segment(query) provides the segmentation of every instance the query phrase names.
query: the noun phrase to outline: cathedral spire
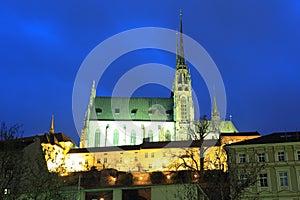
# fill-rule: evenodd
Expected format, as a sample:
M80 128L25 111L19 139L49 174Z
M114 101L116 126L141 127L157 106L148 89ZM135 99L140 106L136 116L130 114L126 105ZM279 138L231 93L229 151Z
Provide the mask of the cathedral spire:
M184 54L183 36L183 32L182 19L182 13L180 10L180 24L179 41L180 44L179 49L179 53L178 50L178 41L177 44L177 68L182 68L186 69L187 68L186 66Z
M54 134L54 115L52 115L51 123L49 131L50 134Z

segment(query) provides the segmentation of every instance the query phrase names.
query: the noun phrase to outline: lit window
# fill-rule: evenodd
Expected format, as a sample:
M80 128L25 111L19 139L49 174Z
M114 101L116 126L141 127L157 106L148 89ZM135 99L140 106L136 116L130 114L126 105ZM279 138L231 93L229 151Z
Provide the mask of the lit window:
M113 145L115 146L119 145L119 131L116 129L115 128L113 140Z
M145 158L148 158L148 153L145 153Z
M10 188L5 188L4 191L4 195L12 194L11 193L11 192Z
M265 157L265 153L258 153L258 161L261 162L265 162L266 161Z
M130 141L131 146L132 145L136 145L136 134L135 130L132 130L131 132Z
M245 163L246 161L246 154L239 154L239 159L240 163Z
M153 131L150 129L148 132L149 141L152 142L153 142Z
M100 145L100 136L101 134L100 129L97 128L95 132L95 139L94 143L95 147L99 147Z
M279 172L280 186L288 186L288 173L286 172Z
M278 152L278 161L285 161L285 153L283 152Z
M181 118L183 121L187 120L187 105L186 98L183 96L182 95L180 102L181 100Z
M268 177L266 173L262 174L259 175L260 186L263 187L268 187Z

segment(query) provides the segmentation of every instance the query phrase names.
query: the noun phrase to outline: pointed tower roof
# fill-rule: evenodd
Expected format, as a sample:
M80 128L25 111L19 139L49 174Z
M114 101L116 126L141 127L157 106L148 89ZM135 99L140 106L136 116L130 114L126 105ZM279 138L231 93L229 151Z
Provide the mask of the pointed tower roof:
M177 58L176 56L177 60L177 69L179 68L186 69L187 69L187 68L184 56L184 51L183 38L183 34L182 17L182 13L180 10L180 25L179 42L179 53L178 50L178 41L177 44Z
M49 131L50 134L54 134L54 115L52 115L51 123Z
M215 94L214 97L212 111L212 116L216 116L220 115L217 105L217 102Z

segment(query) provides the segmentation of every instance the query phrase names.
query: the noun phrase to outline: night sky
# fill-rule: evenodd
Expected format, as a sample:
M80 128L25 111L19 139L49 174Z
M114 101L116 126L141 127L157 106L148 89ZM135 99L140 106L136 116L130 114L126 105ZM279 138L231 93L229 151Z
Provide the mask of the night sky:
M227 100L227 120L231 114L238 131L259 131L262 135L277 131L300 130L300 1L261 0L200 0L174 0L164 1L160 0L94 1L11 1L2 1L0 5L0 34L1 68L0 88L1 92L0 105L0 120L10 125L17 123L23 124L25 136L48 132L52 113L55 115L55 131L65 133L78 143L79 137L74 124L72 113L72 97L73 87L77 72L85 58L99 43L120 32L139 27L161 27L179 31L179 10L183 11L183 32L203 46L217 65L225 85ZM146 49L131 52L118 58L105 72L97 88L97 95L110 95L116 83L123 73L138 65L156 62L175 68L175 55L161 50ZM200 76L194 75L191 67L193 88L197 94L201 112L197 115L210 114L211 102L207 88ZM156 84L142 86L133 94L137 96L153 96L168 97L171 91ZM139 74L140 80L148 74ZM86 98L86 109L89 98L89 94ZM92 83L86 83L90 87Z

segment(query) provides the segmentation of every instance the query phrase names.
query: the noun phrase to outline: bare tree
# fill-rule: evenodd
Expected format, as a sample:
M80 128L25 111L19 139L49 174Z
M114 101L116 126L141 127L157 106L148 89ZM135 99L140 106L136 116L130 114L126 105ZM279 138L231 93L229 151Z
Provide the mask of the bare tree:
M23 148L21 144L15 142L15 139L22 136L22 132L20 131L21 125L17 124L13 125L8 128L6 123L2 122L0 130L0 173L0 199L8 199L15 198L15 194L17 193L19 183L18 178L18 174L20 174L20 168L17 166L20 166L20 161L22 157L22 153L21 149Z
M252 155L254 156L249 158L249 162L241 163L237 163L232 160L236 158L234 156L230 155L231 153L230 149L226 148L228 156L231 159L227 161L229 165L228 171L230 179L230 199L235 200L239 200L246 189L254 185L258 182L258 177L262 170L266 167L265 163L256 162L254 155Z

